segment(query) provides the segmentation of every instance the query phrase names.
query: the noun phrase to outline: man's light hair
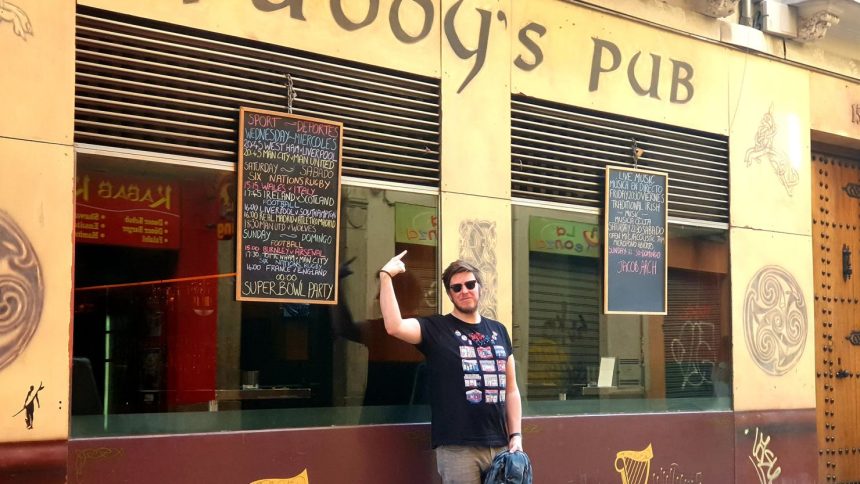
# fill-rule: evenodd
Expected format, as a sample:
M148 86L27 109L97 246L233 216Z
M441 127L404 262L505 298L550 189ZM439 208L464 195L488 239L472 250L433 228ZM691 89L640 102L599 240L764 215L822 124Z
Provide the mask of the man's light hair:
M483 286L482 278L480 270L473 265L463 260L458 259L450 263L443 273L442 276L442 280L447 293L450 291L450 281L455 274L466 272L472 273L477 281L479 285Z

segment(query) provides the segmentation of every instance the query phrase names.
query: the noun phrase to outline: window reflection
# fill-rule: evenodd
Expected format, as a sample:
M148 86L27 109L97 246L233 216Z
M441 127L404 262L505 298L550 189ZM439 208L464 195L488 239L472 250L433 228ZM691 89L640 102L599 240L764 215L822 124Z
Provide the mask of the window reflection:
M395 289L405 316L429 315L437 311L437 196L343 185L342 190L338 305L318 305L235 301L235 174L160 164L82 160L78 166L78 235L76 239L72 434L76 436L159 433L428 420L419 351L409 345L386 335L379 311L376 270L395 253L408 249L409 277L398 278ZM165 202L156 207L155 187L171 187L170 213L164 214ZM159 226L161 239L142 240L143 230ZM182 419L168 418L175 412L185 412ZM148 186L153 197L140 196ZM86 176L89 191L83 199Z
M514 326L514 341L526 381L522 385L532 414L555 413L591 413L680 409L725 409L730 407L731 370L728 269L728 248L726 231L670 225L668 249L668 313L665 317L602 313L602 274L600 240L603 229L599 216L515 205L513 212L514 256L514 320L523 322Z

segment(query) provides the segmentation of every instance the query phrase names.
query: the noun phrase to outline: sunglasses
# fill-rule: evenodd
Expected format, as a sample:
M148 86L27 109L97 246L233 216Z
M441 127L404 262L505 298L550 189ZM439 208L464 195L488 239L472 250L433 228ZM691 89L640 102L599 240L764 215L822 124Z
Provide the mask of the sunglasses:
M476 287L478 280L471 280L464 283L458 283L450 285L450 289L455 293L459 293L465 285L467 290L472 290Z

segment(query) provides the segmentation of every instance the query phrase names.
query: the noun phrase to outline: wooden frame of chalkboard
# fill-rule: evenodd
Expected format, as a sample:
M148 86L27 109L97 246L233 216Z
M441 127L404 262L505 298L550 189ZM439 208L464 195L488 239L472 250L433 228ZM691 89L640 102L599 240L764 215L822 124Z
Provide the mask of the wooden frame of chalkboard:
M279 112L261 110L241 107L239 121L236 298L241 301L258 301L288 303L338 304L339 241L343 123Z
M605 314L624 314L665 315L667 311L667 256L668 218L667 213L668 191L668 174L663 172L607 166L605 182L604 241L604 286L603 297Z

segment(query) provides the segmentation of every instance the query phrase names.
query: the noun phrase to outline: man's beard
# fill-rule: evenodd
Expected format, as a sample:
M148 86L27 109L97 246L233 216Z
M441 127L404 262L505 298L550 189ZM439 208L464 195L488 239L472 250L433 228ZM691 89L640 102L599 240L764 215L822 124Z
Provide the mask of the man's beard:
M477 312L478 310L478 301L474 301L474 306L470 308L466 308L461 306L456 302L452 300L452 302L456 309L460 312L464 314L472 314Z

